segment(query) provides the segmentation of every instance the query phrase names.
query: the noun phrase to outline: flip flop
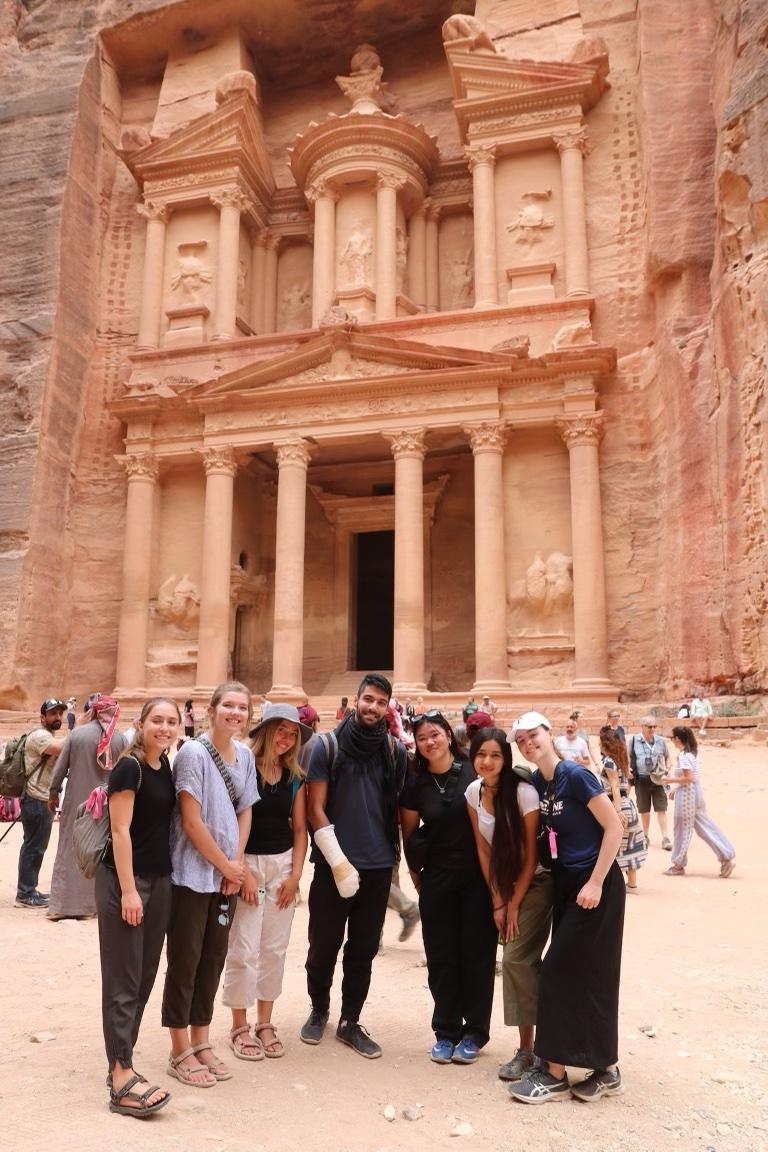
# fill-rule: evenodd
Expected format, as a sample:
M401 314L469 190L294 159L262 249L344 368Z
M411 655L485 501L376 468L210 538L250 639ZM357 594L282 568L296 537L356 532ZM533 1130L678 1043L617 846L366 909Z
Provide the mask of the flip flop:
M254 1037L263 1045L264 1055L268 1058L279 1058L283 1056L285 1052L284 1047L273 1024L269 1023L260 1023L253 1026ZM274 1037L273 1041L266 1041L262 1040L260 1034L265 1030L272 1030Z
M204 1043L193 1046L192 1051L194 1056L203 1051L210 1051L214 1054L215 1060L211 1063L207 1063L200 1061L215 1078L218 1081L225 1081L233 1078L234 1073L217 1057L213 1051L213 1045L209 1042Z
M249 1025L245 1025L231 1030L229 1038L229 1044L236 1057L243 1060L255 1062L263 1060L265 1056L263 1044L258 1038L251 1036ZM247 1034L247 1040L241 1042L238 1048L237 1038ZM249 1052L244 1048L247 1043L253 1049Z
M158 1085L150 1086L142 1093L131 1090L139 1083L149 1083L141 1076L136 1074L128 1080L122 1088L116 1091L111 1089L109 1108L111 1112L142 1119L155 1113L168 1104L171 1098L170 1093L166 1093L161 1099L151 1104L147 1103L149 1097L153 1094L162 1090ZM125 1101L136 1101L135 1106Z
M210 1071L207 1066L198 1061L199 1068L184 1067L184 1061L195 1054L195 1050L191 1046L175 1057L170 1053L167 1074L183 1083L193 1087L207 1088L216 1084L218 1080ZM202 1069L208 1077L204 1079L192 1079L193 1075L197 1075Z

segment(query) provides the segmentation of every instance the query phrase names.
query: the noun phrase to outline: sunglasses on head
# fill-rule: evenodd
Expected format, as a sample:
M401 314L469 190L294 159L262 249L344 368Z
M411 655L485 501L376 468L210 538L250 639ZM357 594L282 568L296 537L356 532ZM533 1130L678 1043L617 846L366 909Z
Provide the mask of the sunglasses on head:
M441 720L445 722L443 715L438 709L432 709L420 714L414 716L412 720L412 727L424 721Z

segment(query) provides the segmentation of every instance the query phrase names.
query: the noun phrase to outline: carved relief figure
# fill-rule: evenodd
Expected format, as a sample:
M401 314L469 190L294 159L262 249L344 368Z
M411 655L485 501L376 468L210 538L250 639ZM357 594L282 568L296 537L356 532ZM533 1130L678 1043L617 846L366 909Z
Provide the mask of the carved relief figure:
M574 347L590 346L595 344L589 319L564 325L557 332L553 340L552 346L553 352Z
M178 244L177 272L171 280L171 290L180 297L184 305L201 304L201 297L206 286L212 283L212 271L204 262L202 256L207 245L205 241Z
M456 40L470 40L470 50L483 49L490 52L498 53L482 22L474 16L462 14L454 14L445 21L442 26L442 37L444 44Z
M363 222L358 222L349 237L341 256L341 263L345 267L347 279L347 287L355 287L368 285L371 273L371 263L373 252L371 236Z
M449 295L453 308L462 308L471 306L473 294L474 280L473 262L471 253L468 249L465 253L456 252L452 257L448 272Z
M238 311L242 314L246 308L248 276L248 270L245 260L240 259L238 265L237 296L237 301Z
M397 227L396 234L396 289L398 294L403 293L407 262L408 244L408 238L406 233L401 229Z
M174 573L159 587L156 608L156 614L163 620L185 631L191 631L196 628L199 619L200 597L198 589L186 574L179 580Z
M521 197L522 204L515 219L507 225L507 232L516 233L515 242L530 246L542 239L541 232L554 227L554 217L545 212L541 202L551 199L551 189L547 189L540 191L531 191L523 193Z
M292 330L308 327L311 319L311 295L308 284L304 282L303 284L294 283L284 290L281 297L281 328Z
M387 89L387 84L382 81L383 69L377 50L373 45L365 43L356 48L351 61L351 76L336 76L336 83L344 94L352 103L352 112L369 113L381 110L391 113L396 107L396 98Z
M573 596L572 557L559 551L552 552L545 561L538 550L526 571L525 577L514 584L508 599L512 632L519 636L566 636L570 629L570 615Z

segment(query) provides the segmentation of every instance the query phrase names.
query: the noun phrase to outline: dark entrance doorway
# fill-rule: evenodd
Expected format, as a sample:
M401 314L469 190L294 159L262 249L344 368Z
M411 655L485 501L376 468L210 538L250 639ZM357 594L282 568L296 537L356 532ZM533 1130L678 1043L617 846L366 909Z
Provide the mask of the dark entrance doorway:
M354 538L355 557L352 570L355 574L355 668L359 670L391 670L393 666L394 588L394 531L379 531L356 534Z

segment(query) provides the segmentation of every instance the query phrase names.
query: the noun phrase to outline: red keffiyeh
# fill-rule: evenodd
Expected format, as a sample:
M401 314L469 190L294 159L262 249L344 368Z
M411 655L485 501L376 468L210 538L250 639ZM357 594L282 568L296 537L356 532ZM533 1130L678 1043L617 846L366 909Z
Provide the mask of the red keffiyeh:
M111 771L113 764L111 750L111 740L116 728L120 713L120 706L115 698L99 694L93 701L87 714L88 720L96 720L103 731L97 747L97 761L100 767L107 771Z

